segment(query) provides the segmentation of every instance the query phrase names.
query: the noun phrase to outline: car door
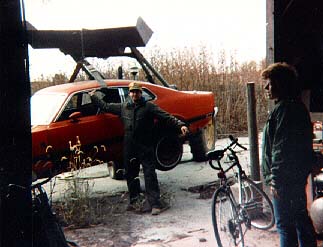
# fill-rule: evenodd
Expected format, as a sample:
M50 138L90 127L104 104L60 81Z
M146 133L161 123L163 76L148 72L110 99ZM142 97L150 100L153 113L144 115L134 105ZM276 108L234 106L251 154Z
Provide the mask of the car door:
M66 155L74 147L78 147L83 152L91 151L95 146L100 147L104 144L104 149L112 143L119 142L118 146L120 146L123 134L123 129L122 124L118 116L107 113L100 113L98 107L93 104L90 97L86 91L82 92L78 92L70 96L68 101L57 118L48 128L48 141L52 146L54 151L56 150L61 153L62 156ZM116 88L107 90L107 94L111 93L114 96L112 101L119 102L121 101L119 94L119 90Z

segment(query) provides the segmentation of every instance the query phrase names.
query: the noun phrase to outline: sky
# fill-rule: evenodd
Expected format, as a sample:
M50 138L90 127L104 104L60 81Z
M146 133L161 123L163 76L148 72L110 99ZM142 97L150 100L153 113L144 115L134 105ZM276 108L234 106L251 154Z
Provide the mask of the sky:
M266 0L196 0L192 1L186 0L58 0L24 0L26 20L38 29L51 30L79 30L83 28L92 29L132 26L136 25L137 18L140 16L154 32L145 49L149 50L157 47L163 50L201 47L205 46L214 54L218 54L222 49L229 53L234 53L239 62L254 60L259 61L265 57L266 12L265 7ZM36 49L29 48L30 75L32 81L42 76L46 77L59 73L71 74L75 66L75 62L70 56L66 56L57 49Z

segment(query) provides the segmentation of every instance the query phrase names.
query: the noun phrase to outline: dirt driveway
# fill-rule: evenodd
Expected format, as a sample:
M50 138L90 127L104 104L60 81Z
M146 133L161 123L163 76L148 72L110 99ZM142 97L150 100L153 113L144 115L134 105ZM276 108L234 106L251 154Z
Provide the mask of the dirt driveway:
M126 212L125 208L127 204L126 196L121 200L118 201L118 209L112 214L107 217L103 223L82 229L65 229L65 233L68 239L75 240L81 247L105 247L109 246L120 247L126 247L130 246L137 247L141 246L158 247L206 247L217 246L214 236L211 219L211 199L200 199L200 193L189 192L189 188L209 183L216 180L216 172L210 168L207 163L186 162L190 159L189 147L185 147L185 153L183 157L183 162L174 169L167 172L158 172L159 179L163 196L168 199L171 205L170 209L157 216L152 216L149 214L138 214L131 212ZM89 180L92 184L92 194L104 196L109 196L114 194L125 195L126 187L125 181L119 181L113 180L108 177L102 177ZM248 231L246 235L248 243L248 247L272 247L279 246L277 233L274 228L269 231L262 231L254 230ZM64 181L60 181L56 187L56 191L52 196L58 198L63 187ZM248 151L241 154L241 162L246 164L249 158ZM224 146L227 140L219 140L216 145ZM96 172L101 174L105 172L104 167L98 168ZM243 145L248 143L246 138L240 138L240 141Z

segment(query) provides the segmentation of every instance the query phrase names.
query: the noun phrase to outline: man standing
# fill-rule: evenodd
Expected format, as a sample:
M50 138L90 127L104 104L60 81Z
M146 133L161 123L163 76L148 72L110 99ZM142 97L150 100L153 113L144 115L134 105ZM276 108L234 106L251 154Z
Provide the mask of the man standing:
M275 105L265 125L263 132L263 144L262 167L263 174L266 184L270 186L273 196L273 202L277 229L280 235L280 247L292 247L296 246L305 247L316 247L315 231L307 210L306 195L305 190L307 179L313 164L312 137L312 123L307 109L301 100L301 88L298 83L296 70L291 66L285 63L276 63L271 65L262 72L262 76L265 81L265 88L268 98L275 101Z
M184 135L188 134L188 129L183 122L177 119L168 113L159 108L158 106L142 97L142 86L137 82L133 82L129 84L129 97L124 103L107 103L103 101L95 94L95 90L90 93L92 101L100 107L102 111L112 113L118 115L121 119L124 125L124 161L125 173L130 199L130 203L127 210L135 210L137 204L140 199L140 183L139 178L140 164L142 164L146 191L146 195L152 215L157 215L167 208L167 205L162 205L160 198L160 191L155 166L154 148L152 135L153 135L154 122L156 119L165 122L166 126L175 127Z

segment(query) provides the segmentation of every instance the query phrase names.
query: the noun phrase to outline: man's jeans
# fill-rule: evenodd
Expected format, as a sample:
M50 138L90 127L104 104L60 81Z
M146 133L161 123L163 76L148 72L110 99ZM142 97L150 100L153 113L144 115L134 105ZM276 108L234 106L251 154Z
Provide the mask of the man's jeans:
M306 199L305 188L295 188L295 186L290 188L280 189L277 192L278 196L273 198L273 204L275 213L275 217L277 229L280 235L280 247L294 247L298 246L303 247L315 247L317 246L314 228L311 220L308 214L307 207Z

